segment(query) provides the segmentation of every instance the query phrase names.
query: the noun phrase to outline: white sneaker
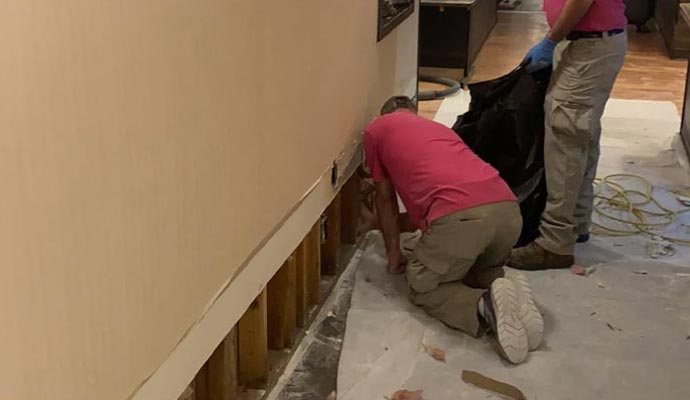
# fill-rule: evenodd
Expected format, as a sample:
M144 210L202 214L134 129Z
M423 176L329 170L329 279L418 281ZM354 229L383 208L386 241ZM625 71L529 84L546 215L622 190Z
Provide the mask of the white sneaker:
M510 280L503 278L499 278L493 282L487 296L483 297L483 304L484 310L479 311L487 321L491 330L495 333L500 353L510 362L514 364L520 364L526 360L528 353L528 343L526 331L517 313L517 291L514 285Z
M517 313L520 320L525 327L528 340L528 347L529 351L535 351L540 345L543 337L544 327L543 317L536 305L532 295L532 291L527 277L521 272L511 269L506 269L505 277L512 282L516 289L518 298L517 301Z

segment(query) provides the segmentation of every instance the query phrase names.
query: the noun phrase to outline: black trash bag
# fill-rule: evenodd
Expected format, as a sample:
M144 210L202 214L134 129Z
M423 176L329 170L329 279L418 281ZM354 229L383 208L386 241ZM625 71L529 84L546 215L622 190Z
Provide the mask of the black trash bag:
M525 245L537 238L540 219L546 204L546 185L544 171L543 147L544 139L544 100L552 68L547 68L531 73L521 65L508 75L489 81L469 85L471 100L469 111L459 117L452 128L477 155L497 169L500 174L518 198L523 219L523 228L517 246Z

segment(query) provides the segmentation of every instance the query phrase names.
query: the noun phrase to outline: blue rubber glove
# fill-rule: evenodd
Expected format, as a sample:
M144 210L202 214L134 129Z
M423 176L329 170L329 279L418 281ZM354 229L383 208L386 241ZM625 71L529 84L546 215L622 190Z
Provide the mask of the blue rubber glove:
M551 40L547 38L545 38L529 50L523 62L527 65L527 69L531 72L553 65L553 55L557 42Z

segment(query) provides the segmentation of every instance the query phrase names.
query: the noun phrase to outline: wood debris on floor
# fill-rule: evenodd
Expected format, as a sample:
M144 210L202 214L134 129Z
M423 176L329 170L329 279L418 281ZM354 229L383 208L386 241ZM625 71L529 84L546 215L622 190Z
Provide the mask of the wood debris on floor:
M514 400L526 400L526 398L522 391L511 385L504 382L498 381L473 371L463 370L461 377L464 382L498 394Z
M586 276L588 276L595 272L597 266L583 267L579 265L572 265L570 269L571 273L575 275L588 277Z
M434 359L441 362L446 362L446 355L445 351L437 347L431 346L425 346L424 348L426 353L428 354Z
M410 391L408 390L400 390L396 392L390 397L386 397L387 400L424 400L422 396L423 390Z

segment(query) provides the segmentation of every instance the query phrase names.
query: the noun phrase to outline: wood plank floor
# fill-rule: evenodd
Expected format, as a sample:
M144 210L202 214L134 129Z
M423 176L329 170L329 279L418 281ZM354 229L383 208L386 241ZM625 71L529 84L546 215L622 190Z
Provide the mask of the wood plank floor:
M624 66L614 87L612 97L622 99L673 101L680 111L683 102L687 61L670 60L665 54L661 37L658 32L643 34L638 33L631 27L629 34L629 48ZM531 46L539 41L549 29L543 13L516 13L500 12L498 16L498 23L478 56L470 82L476 82L496 78L509 72L517 66ZM420 114L428 118L434 118L441 101L420 102ZM419 90L427 90L439 86L421 82Z

